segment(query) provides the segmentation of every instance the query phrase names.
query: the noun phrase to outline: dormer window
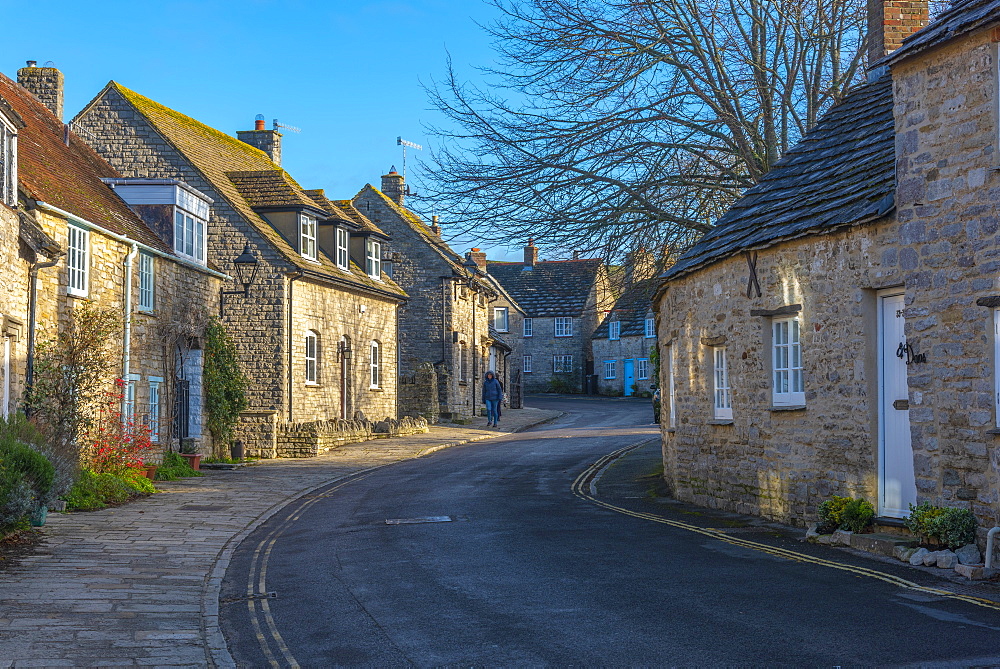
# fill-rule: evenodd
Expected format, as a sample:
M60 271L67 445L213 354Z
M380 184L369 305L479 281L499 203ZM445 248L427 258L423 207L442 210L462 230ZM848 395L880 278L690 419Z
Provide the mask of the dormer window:
M299 225L300 253L304 258L315 261L317 260L317 222L315 218L304 214L299 214Z
M338 267L344 270L349 270L349 233L345 228L336 227L336 263Z
M178 208L175 208L174 221L174 250L179 254L201 262L205 262L206 235L207 228L206 221Z
M16 208L17 202L17 134L14 126L8 122L4 116L0 114L0 202Z
M380 280L381 276L381 243L370 238L366 242L366 272L372 279Z

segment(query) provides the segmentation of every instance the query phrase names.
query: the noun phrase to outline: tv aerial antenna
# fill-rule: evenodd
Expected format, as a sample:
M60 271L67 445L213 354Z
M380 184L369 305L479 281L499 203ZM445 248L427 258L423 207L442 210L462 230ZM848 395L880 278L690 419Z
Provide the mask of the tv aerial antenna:
M402 175L405 183L406 171L406 151L407 147L417 150L422 150L422 146L413 142L405 140L399 135L397 138L397 145L404 147L403 148L403 173Z
M280 123L279 123L278 119L273 119L273 129L277 130L280 128L296 133L301 133L301 129L297 127Z

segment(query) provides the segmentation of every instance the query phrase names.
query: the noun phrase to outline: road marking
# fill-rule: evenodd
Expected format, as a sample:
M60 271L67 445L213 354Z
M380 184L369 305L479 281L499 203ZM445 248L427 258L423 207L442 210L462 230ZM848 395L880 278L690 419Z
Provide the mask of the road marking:
M455 519L449 516L430 516L426 517L422 517L397 519L386 519L384 524L391 525L415 524L432 523L440 523L451 522Z
M626 515L666 525L712 538L727 543L791 560L840 570L883 581L907 589L956 600L999 611L1000 603L985 599L921 585L895 575L864 567L855 566L761 543L726 534L725 528L705 528L645 512L641 512L623 508L597 498L595 489L591 487L591 482L602 473L615 461L635 449L649 442L645 441L619 449L600 458L577 477L572 485L572 491L577 497L607 509Z

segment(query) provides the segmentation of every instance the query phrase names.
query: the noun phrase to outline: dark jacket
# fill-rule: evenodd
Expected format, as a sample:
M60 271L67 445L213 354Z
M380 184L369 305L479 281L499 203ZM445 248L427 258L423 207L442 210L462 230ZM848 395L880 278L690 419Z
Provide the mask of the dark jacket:
M504 390L500 381L496 377L494 373L492 379L484 378L481 396L483 401L498 401L503 398Z

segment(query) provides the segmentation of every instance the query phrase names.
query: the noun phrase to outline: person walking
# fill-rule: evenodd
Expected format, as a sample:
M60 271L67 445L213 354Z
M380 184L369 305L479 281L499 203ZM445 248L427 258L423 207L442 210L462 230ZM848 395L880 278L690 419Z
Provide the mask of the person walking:
M487 410L488 426L496 427L500 416L500 405L504 397L504 390L502 384L497 378L495 373L491 370L486 372L482 388L481 398L485 405Z

